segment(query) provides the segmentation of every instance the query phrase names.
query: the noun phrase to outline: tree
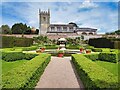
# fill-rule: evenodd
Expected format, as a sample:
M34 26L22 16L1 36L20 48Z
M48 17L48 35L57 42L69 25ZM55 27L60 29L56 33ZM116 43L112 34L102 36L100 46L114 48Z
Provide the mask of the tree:
M2 25L1 27L3 35L4 34L11 34L12 33L10 27L7 25Z
M13 34L23 34L27 32L28 28L26 24L18 23L17 23L13 25L11 29Z
M107 31L106 35L116 35L114 34L120 35L120 30L117 30L113 32L109 32L109 34Z
M120 35L120 30L115 31L116 34L119 35Z

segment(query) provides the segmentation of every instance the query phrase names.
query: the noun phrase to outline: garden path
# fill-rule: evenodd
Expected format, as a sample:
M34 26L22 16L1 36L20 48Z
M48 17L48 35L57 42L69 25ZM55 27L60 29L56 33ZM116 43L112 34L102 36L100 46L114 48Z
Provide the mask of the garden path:
M74 67L71 61L71 57L66 57L62 58L56 57L51 57L51 61L50 62L46 68L38 83L37 82L37 86L34 88L83 88L83 85L80 79L79 79L75 69L74 68Z

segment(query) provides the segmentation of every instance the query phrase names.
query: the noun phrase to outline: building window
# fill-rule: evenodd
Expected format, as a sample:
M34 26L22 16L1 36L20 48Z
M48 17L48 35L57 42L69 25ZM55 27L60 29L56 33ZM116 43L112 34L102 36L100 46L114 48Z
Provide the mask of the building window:
M69 27L69 31L73 31L73 27Z
M67 31L67 27L63 27L63 31Z
M57 31L61 31L61 27L57 27Z
M82 35L87 35L87 33L86 32L82 32Z
M55 27L51 27L51 31L55 31Z
M89 35L93 35L92 31L91 33L90 31Z

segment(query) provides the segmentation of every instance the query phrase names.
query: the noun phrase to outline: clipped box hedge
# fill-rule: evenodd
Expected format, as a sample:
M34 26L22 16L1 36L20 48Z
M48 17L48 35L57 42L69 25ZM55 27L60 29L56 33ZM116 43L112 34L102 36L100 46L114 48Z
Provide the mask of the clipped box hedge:
M24 59L29 60L35 57L36 56L38 55L36 54L30 54L19 52L2 52L2 60L9 62L12 61L20 60Z
M90 60L81 54L80 55L76 54L73 54L72 56L72 60L74 64L81 79L85 87L86 88L94 90L93 89L109 88L118 88L118 77L114 75L110 72L104 68L100 66L91 60Z
M91 54L85 54L84 56L94 61L98 60L99 58L99 54L97 53L93 54L95 53Z
M29 47L23 47L22 50L25 51L29 51L38 49L38 46L31 46Z
M103 52L99 54L99 59L102 61L106 61L115 63L118 62L118 54L114 52Z
M28 90L34 88L38 81L40 76L41 76L44 71L45 68L49 62L51 57L49 54L39 54L41 55L37 56L31 60L21 66L18 67L13 69L2 75L2 89L11 88L15 88L20 90L21 88L21 90L28 89Z
M2 36L2 48L6 48L15 47L27 47L33 45L33 39L31 38L18 37L6 36Z
M100 48L93 48L92 51L97 52L102 52L102 49Z

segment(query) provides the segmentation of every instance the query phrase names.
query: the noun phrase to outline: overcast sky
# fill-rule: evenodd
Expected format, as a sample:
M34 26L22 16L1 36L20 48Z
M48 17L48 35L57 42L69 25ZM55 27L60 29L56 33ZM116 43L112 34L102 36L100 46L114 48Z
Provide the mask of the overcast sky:
M21 23L19 22L25 23L30 26L33 27L38 28L39 26L39 22L38 10L39 8L44 11L45 10L50 9L51 17L51 23L55 23L59 24L64 23L74 22L81 27L87 27L96 28L98 29L98 33L101 33L114 31L118 29L118 0L109 0L110 2L106 2L109 1L107 0L103 2L100 2L103 0L96 0L98 2L93 2L94 0L92 0L90 3L90 0L74 0L74 3L73 0L64 0L67 2L55 2L61 0L53 0L53 2L47 2L51 0L45 0L45 2L43 2L40 0L34 0L37 2L33 2L33 0L31 0L26 0L30 2L26 2L25 0L18 0L18 2L13 2L17 0L3 0L3 1L0 5L1 8L2 6L2 16L1 14L2 20L2 24L7 24L11 27L14 23Z

